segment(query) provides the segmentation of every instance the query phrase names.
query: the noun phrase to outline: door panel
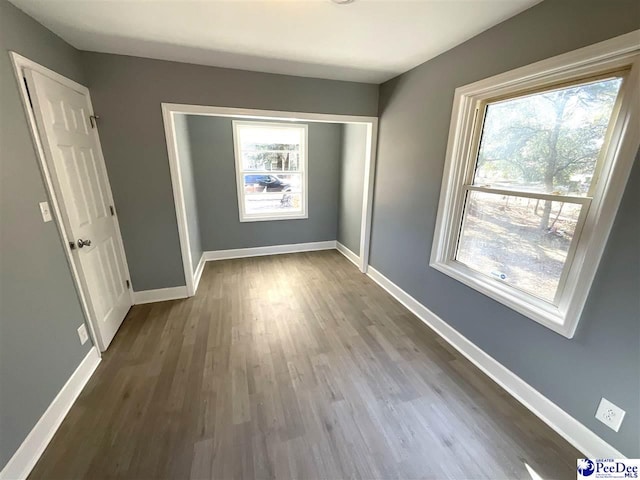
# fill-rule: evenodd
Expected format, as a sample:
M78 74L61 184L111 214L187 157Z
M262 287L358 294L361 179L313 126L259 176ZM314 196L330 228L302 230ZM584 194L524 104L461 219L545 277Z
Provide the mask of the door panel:
M97 166L95 157L91 149L81 149L80 152L84 171L83 173L87 180L88 188L87 194L90 198L86 200L94 207L92 213L95 218L105 218L110 216L109 208L110 202L108 198L104 193L104 187L100 183L100 174Z
M132 303L130 292L126 285L128 272L116 217L111 214L112 197L96 130L92 128L89 119L91 109L88 94L79 92L41 74L27 69L25 75L33 105L33 109L55 191L61 201L62 221L69 238L79 245L78 239L90 240L91 244L76 248L71 252L79 273L80 283L88 302L91 316L97 331L100 350L105 350L120 326Z
M77 155L73 145L62 145L58 144L57 147L60 152L60 160L56 164L57 173L63 190L63 200L69 212L71 223L77 227L84 227L91 225L91 215L89 211L89 206L85 196L85 187L82 182L82 177Z

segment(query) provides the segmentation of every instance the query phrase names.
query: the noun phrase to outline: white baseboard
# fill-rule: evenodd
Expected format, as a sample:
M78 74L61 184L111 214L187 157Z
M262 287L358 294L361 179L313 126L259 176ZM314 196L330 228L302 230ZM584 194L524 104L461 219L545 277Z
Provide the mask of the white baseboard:
M336 249L342 254L350 261L360 269L360 257L351 250L341 243L336 241Z
M0 480L17 480L26 479L49 443L85 385L92 375L101 360L97 350L94 346L87 354L59 392L28 435L0 473Z
M186 286L179 286L177 287L164 288L158 289L141 291L133 293L134 303L136 305L157 302L179 299L188 298Z
M336 240L328 241L271 246L248 248L211 251L204 252L203 255L206 261L212 261L241 258L260 256L283 254L303 252L323 250L336 249Z
M195 270L194 275L194 294L196 293L198 288L203 271L206 264L206 261L204 253L203 253L200 258L199 262Z
M618 451L523 380L489 355L379 272L369 265L367 275L396 299L470 361L502 387L516 399L581 452L588 458L626 458L623 454Z
M248 248L211 251L204 251L201 257L194 273L194 291L197 292L202 273L207 261L212 261L282 254L337 249L337 243L334 239L333 241L328 241L304 243ZM178 299L188 298L186 286L175 287L143 291L133 293L135 305Z

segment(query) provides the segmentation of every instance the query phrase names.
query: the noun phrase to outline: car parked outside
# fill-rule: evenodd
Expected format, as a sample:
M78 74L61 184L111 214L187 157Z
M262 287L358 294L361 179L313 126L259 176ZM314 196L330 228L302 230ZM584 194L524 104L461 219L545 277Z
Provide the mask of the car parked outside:
M291 190L290 184L283 181L275 175L262 174L260 175L245 175L245 188L254 185L258 185L262 187L266 187L266 192L287 192Z

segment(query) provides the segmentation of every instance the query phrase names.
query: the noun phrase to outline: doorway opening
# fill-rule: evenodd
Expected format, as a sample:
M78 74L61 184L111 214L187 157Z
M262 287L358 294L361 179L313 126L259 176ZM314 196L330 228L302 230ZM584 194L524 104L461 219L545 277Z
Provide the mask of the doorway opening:
M365 274L368 267L378 119L374 117L322 114L188 105L163 103L162 107L185 278L187 296L195 295L205 261L227 258L337 248Z

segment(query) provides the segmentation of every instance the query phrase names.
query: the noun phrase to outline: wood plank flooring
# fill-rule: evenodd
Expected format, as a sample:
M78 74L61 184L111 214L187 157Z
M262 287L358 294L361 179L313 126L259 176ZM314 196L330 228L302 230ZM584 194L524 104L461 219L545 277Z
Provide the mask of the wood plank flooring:
M157 479L239 479L243 478L352 479L531 479L527 465L543 479L575 478L576 458L583 456L494 383L336 251L319 252L211 262L205 268L197 296L189 299L133 307L97 370L31 474L30 479Z

